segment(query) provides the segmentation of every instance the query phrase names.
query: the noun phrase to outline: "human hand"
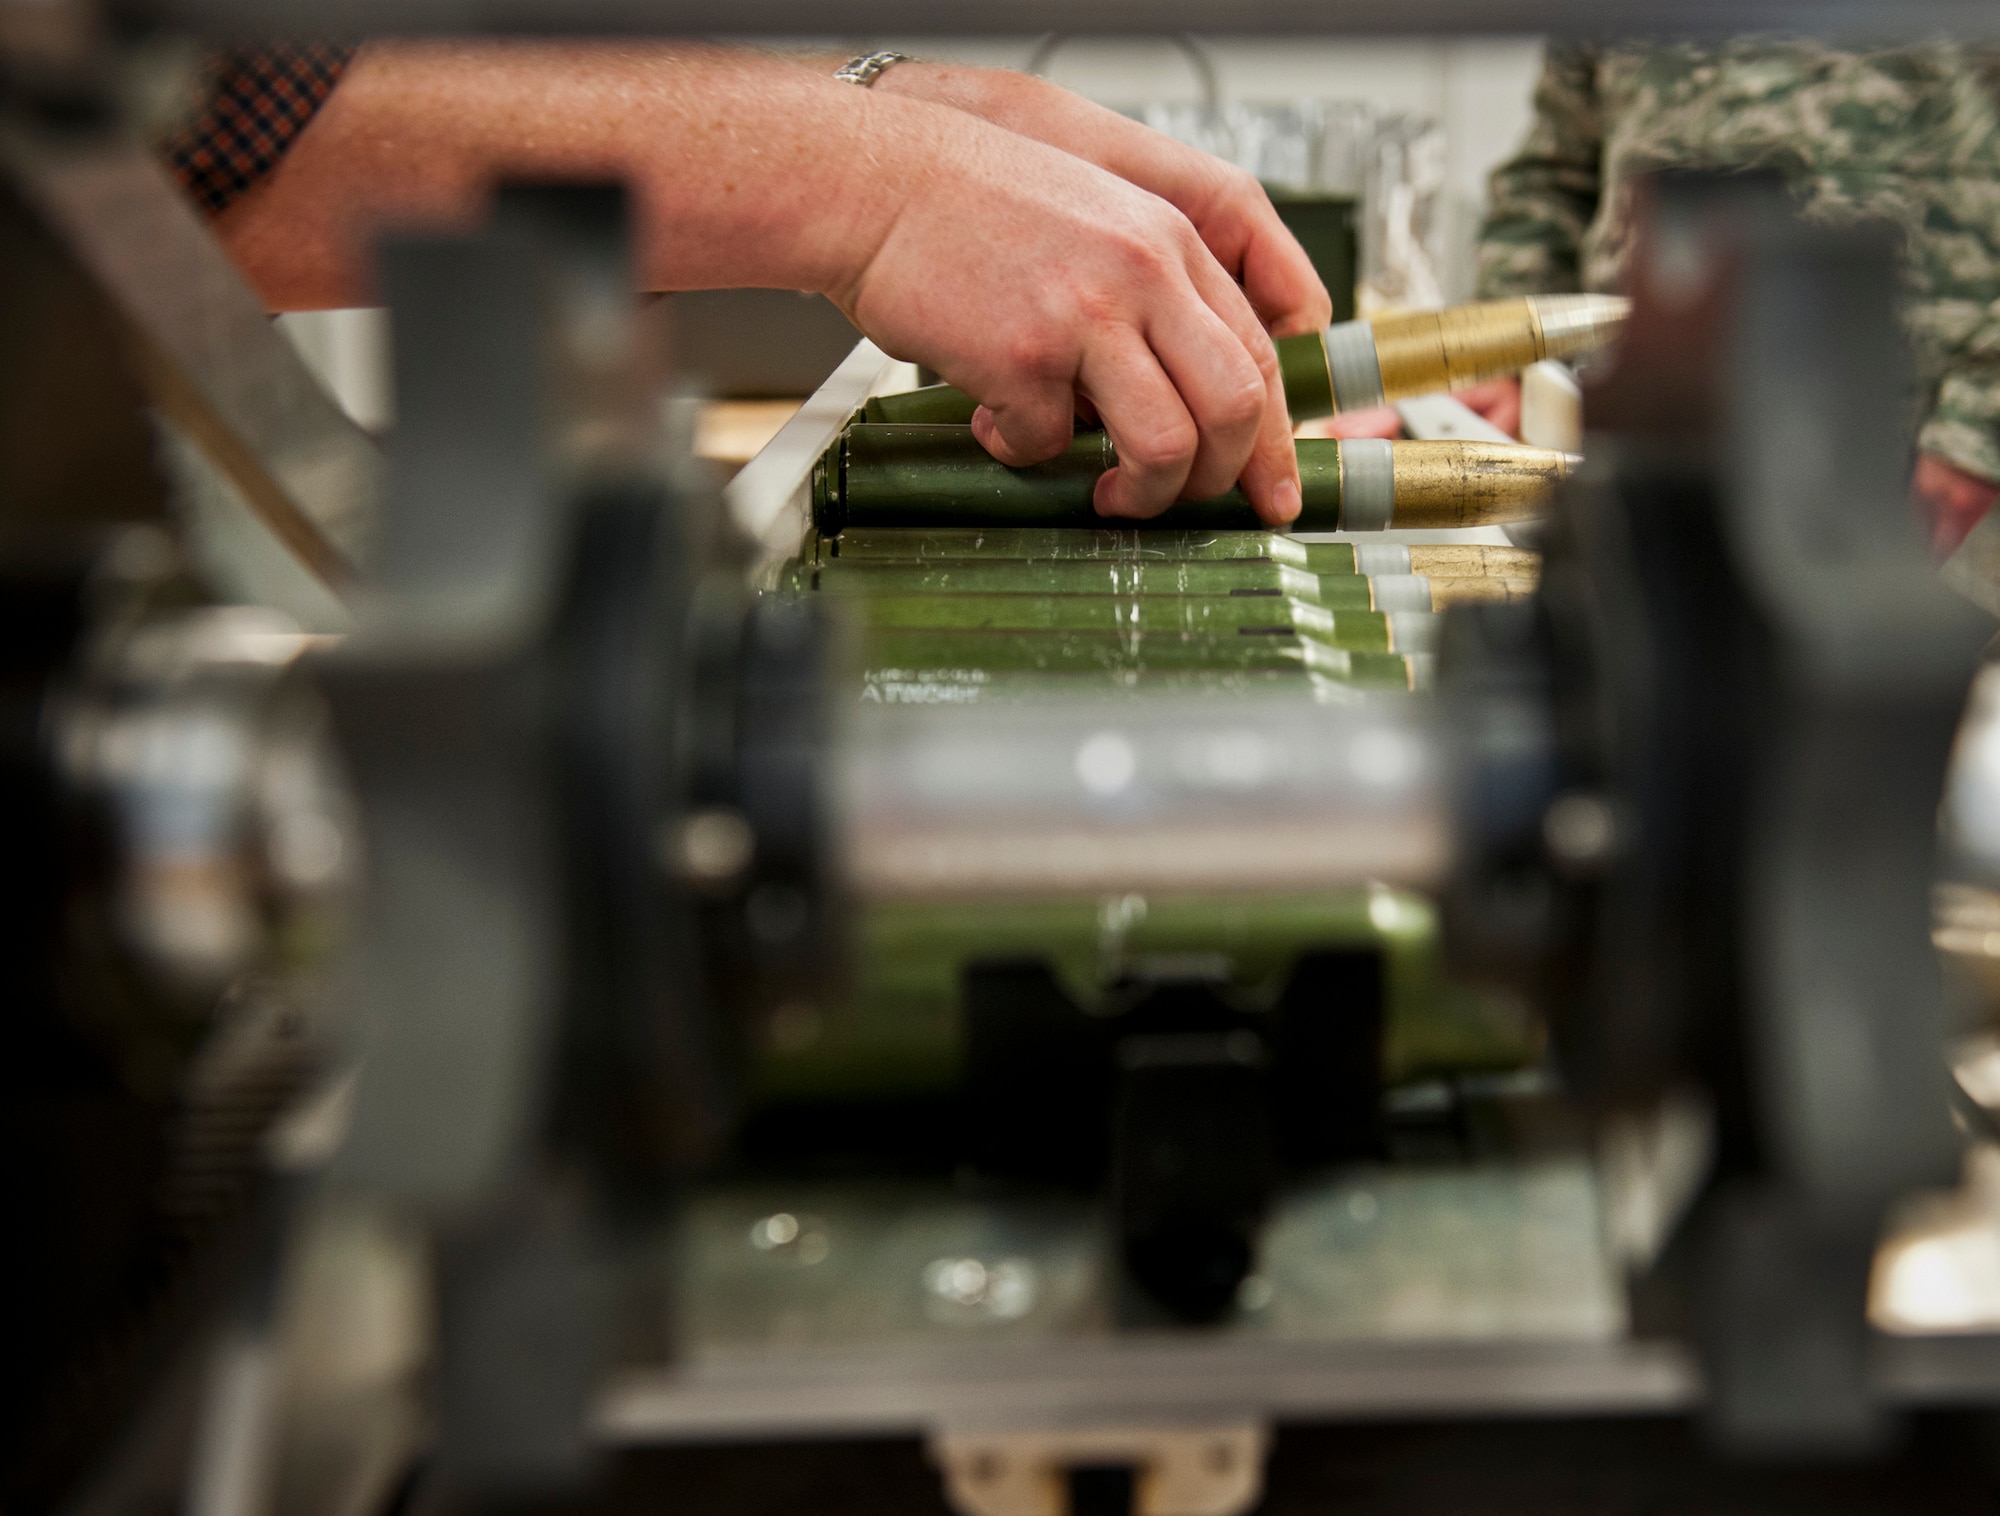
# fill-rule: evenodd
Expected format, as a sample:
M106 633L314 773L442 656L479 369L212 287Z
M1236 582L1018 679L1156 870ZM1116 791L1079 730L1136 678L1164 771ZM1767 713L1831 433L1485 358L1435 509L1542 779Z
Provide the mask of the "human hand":
M1511 437L1519 437L1522 411L1521 388L1518 378L1506 377L1482 382L1453 393L1453 397Z
M1400 413L1392 406L1385 405L1326 416L1303 423L1295 429L1295 435L1302 438L1329 438L1342 439L1375 438L1394 440L1403 436L1403 423Z
M1021 73L912 61L896 65L880 77L874 89L944 104L1089 161L1168 201L1185 215L1221 267L1241 285L1254 310L1276 337L1320 330L1331 320L1331 301L1314 268L1253 175L1040 79Z
M1302 437L1362 438L1397 438L1403 435L1402 417L1392 405L1341 413L1305 423L1295 433ZM1483 382L1453 393L1453 397L1510 436L1519 436L1521 405L1519 382L1511 377Z
M2000 496L2000 485L1960 469L1934 454L1919 452L1912 476L1912 503L1931 532L1933 553L1941 560L1950 556Z
M1112 517L1154 517L1177 499L1213 496L1239 482L1262 519L1278 525L1297 517L1300 501L1296 460L1274 349L1255 310L1184 215L1165 200L1068 153L934 104L884 98L871 100L883 161L898 166L892 181L877 173L870 193L894 195L866 212L881 236L826 288L860 328L897 356L921 362L983 402L972 424L980 442L1002 461L1020 467L1053 457L1070 443L1079 396L1099 414L1121 460L1096 487L1097 511Z

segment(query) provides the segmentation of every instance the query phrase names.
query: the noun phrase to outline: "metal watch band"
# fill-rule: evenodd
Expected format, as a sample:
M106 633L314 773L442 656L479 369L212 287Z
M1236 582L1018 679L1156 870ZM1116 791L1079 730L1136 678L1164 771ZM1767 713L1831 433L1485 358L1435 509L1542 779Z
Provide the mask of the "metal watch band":
M857 57L833 73L835 79L867 88L887 69L897 63L908 59L908 55L893 51L878 51Z

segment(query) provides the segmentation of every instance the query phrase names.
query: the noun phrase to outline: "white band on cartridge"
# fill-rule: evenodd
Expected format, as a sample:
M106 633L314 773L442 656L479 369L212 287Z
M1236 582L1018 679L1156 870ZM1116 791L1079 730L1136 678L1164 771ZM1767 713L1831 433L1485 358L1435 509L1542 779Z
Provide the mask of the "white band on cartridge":
M1370 576L1370 582L1373 607L1377 612L1431 612L1433 608L1428 577L1408 574Z
M1425 655L1435 653L1442 619L1431 612L1393 612L1388 615L1391 650L1399 653Z
M1373 329L1365 320L1352 320L1331 325L1325 330L1324 341L1335 407L1340 413L1380 406L1385 403Z
M1357 573L1371 577L1390 575L1410 575L1413 571L1409 547L1403 544L1355 544L1353 548Z
M1384 438L1342 439L1339 448L1340 487L1340 530L1377 531L1388 528L1394 514L1394 477L1392 444Z

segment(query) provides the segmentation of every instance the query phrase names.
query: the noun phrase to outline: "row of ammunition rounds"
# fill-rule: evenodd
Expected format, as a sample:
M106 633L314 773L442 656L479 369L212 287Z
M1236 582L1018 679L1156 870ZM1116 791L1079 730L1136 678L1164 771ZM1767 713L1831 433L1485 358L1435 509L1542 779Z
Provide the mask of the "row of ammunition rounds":
M1218 698L1280 689L1313 700L1356 688L1409 690L1426 660L1409 652L1435 622L1423 611L1462 598L1510 598L1529 592L1539 567L1535 555L1508 548L1306 543L1273 531L1116 531L1010 527L850 528L818 539L781 574L778 593L836 596L853 629L864 702L931 705L1002 701L1059 687L1105 699L1169 691ZM851 984L824 1004L792 1003L765 1028L752 1069L753 1099L782 1102L950 1092L963 1075L962 974L969 963L1032 957L1046 964L1078 1005L1098 1010L1113 986L1161 961L1195 962L1245 994L1272 994L1304 954L1342 948L1382 952L1385 969L1383 1076L1390 1084L1441 1073L1520 1068L1540 1052L1533 1024L1446 983L1439 972L1430 909L1420 901L1357 891L1230 899L1117 897L871 906L861 914Z
M1093 503L1097 481L1119 461L1106 433L1081 433L1059 457L1024 469L1010 468L989 455L967 426L856 424L848 427L813 472L813 525L824 537L859 528L1007 527L1088 528L1101 524ZM1297 443L1304 506L1293 528L1314 531L1485 526L1532 518L1575 460L1557 451L1477 442L1306 439ZM1212 499L1182 502L1156 520L1161 529L1181 531L1256 530L1262 525L1239 487Z
M1315 574L1418 575L1452 578L1491 576L1532 581L1539 573L1539 555L1529 550L1496 545L1307 543L1287 534L1265 531L1198 532L1163 530L1126 531L1031 528L941 528L925 529L850 529L837 536L817 538L811 551L815 562L837 559L911 562L974 560L984 563L1085 561L1154 564L1265 560L1311 570Z
M816 540L809 554L780 574L780 591L833 595L859 629L866 698L958 702L992 698L991 676L1094 676L1149 682L1164 676L1289 674L1308 681L1415 687L1423 682L1437 627L1431 613L1452 604L1518 600L1533 592L1535 555L1505 547L1324 544L1268 532L1143 532L946 528L933 530L861 529ZM887 668L899 673L889 681L873 678Z
M1380 688L1410 689L1414 678L1408 657L1390 647L1392 632L1386 617L1345 628L1350 645L1343 647L1275 627L1270 635L1175 634L1009 631L972 631L898 627L867 632L862 645L867 668L980 669L1058 675L1075 673L1143 676L1153 671L1292 672Z
M1551 295L1468 304L1436 311L1380 316L1337 323L1322 331L1279 340L1276 345L1288 408L1294 422L1380 405L1398 399L1456 389L1518 371L1544 359L1578 359L1610 343L1624 323L1630 302L1607 295ZM862 417L867 423L968 425L977 406L970 396L951 386L939 385L868 400Z
M1455 578L1414 575L1315 574L1311 570L1254 559L1238 564L989 563L978 561L934 561L927 563L837 559L816 566L797 564L782 573L781 588L821 590L839 596L975 601L1069 598L1131 609L1119 613L1138 620L1142 606L1152 605L1151 615L1165 615L1172 600L1221 601L1211 614L1256 616L1252 600L1267 598L1332 609L1388 612L1441 610L1453 604L1504 603L1529 598L1534 581L1485 575Z

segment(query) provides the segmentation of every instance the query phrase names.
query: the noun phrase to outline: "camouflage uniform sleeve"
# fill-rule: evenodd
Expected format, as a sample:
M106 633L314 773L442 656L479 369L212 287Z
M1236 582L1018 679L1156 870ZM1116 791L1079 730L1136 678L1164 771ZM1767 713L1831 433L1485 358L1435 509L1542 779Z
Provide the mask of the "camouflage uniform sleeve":
M1967 51L1984 127L1977 144L1952 166L1954 171L1932 185L1922 224L1911 249L1916 299L1910 317L1921 353L1930 337L1941 360L1934 398L1919 431L1919 448L1974 476L2000 484L2000 48L1984 47Z
M1921 450L1937 456L1965 472L2000 484L2000 361L1959 362L1944 376L1935 402L1921 428L1917 444Z
M1580 286L1579 260L1583 237L1598 212L1604 126L1596 86L1597 56L1587 48L1551 49L1534 96L1534 122L1520 152L1493 172L1489 182L1489 210L1480 232L1477 287L1483 298L1577 290Z

